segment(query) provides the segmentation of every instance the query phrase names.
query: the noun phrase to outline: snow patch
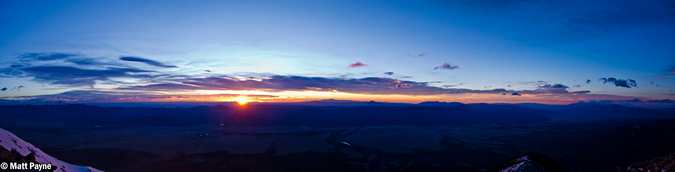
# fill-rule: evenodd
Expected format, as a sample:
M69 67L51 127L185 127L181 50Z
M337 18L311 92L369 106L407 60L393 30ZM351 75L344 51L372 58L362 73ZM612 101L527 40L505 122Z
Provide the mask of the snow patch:
M519 170L522 165L531 160L529 158L526 154L526 156L521 157L515 160L516 162L520 162L520 163L510 166L509 167L499 171L502 172L515 172Z
M0 128L0 146L9 151L14 150L21 154L22 156L26 156L31 153L34 153L35 157L35 162L43 164L51 164L52 166L67 172L101 172L103 171L88 166L84 167L70 164L59 160L43 152L39 149L35 147L31 144L22 140L12 133Z

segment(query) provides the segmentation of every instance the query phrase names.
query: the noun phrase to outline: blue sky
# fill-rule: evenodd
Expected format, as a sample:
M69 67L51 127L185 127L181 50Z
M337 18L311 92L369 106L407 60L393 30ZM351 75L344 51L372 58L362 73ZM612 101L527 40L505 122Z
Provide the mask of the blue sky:
M346 81L367 78L389 79L383 91L371 90L369 84L363 87L349 86L322 89L353 94L397 94L396 83L411 83L414 88L436 88L464 90L460 93L477 94L471 91L504 89L496 94L546 89L545 85L562 84L565 92L589 91L581 95L570 96L574 101L598 99L675 99L673 70L675 66L675 3L671 1L569 1L561 2L537 1L228 1L0 1L0 10L0 83L9 89L22 85L26 88L0 92L3 98L51 98L68 91L105 91L109 94L129 93L129 87L157 84L191 84L184 81L207 77L249 77L260 79L288 76L313 77L332 79L340 78ZM218 87L201 87L196 89L156 90L156 95L179 94L207 94L214 90L225 91L234 89L229 85ZM237 91L253 91L257 95L278 95L287 85L272 85L267 87L236 88ZM598 79L611 77L636 81L637 87L621 87L611 83L604 84ZM82 70L107 70L96 76L69 74L61 68L40 68L54 66L76 68L78 73ZM486 98L484 102L527 102L520 97L508 96L510 100ZM53 60L34 60L39 57L57 54L71 55L65 58ZM443 94L428 100L457 101L451 94ZM445 62L460 67L453 70L433 70ZM400 95L428 95L428 92L401 91ZM368 66L352 68L346 66L360 61ZM292 90L300 92L313 89L294 86ZM132 57L144 60L124 60L120 57ZM480 102L481 98L474 98L467 102ZM547 98L532 101L546 103ZM134 72L128 70L144 70L148 72ZM427 100L416 98L410 102ZM391 101L400 102L400 98Z

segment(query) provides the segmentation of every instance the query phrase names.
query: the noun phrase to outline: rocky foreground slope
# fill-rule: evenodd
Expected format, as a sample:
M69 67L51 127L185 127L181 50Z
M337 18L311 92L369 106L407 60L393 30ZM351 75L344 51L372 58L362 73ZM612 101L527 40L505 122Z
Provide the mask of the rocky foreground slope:
M86 166L86 167L74 165L61 161L43 152L29 143L19 138L15 135L3 129L0 129L0 166L2 170L15 171L54 171L77 172L100 172L100 170Z
M644 162L639 162L632 164L628 167L624 169L620 167L616 167L619 172L675 172L675 152L670 152L669 154L649 160L648 160Z

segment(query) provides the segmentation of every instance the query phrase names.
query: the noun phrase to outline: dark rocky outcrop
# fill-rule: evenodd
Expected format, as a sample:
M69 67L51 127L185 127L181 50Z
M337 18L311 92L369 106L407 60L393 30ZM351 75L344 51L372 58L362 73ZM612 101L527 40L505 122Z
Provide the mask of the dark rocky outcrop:
M675 172L675 152L671 152L667 154L666 155L642 162L638 162L632 164L626 168L617 167L618 172Z

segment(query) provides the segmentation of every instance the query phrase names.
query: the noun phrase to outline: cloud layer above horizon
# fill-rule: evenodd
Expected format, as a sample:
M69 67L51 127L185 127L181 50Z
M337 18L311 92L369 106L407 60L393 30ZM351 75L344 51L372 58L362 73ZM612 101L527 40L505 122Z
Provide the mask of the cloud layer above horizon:
M266 93L277 93L291 91L299 92L336 93L341 93L377 96L397 95L408 96L457 96L478 94L491 95L513 95L512 99L517 99L523 96L564 97L574 101L578 101L606 98L606 96L590 94L592 91L582 90L571 91L570 87L559 83L551 84L545 81L509 83L508 88L480 89L454 88L465 83L448 86L433 86L434 82L422 82L383 77L350 78L340 77L312 77L288 75L260 74L253 74L225 75L221 74L193 75L172 74L161 69L179 68L148 59L121 57L120 61L140 62L151 66L160 67L155 70L145 70L125 65L116 61L103 61L81 55L74 55L59 53L46 54L42 53L28 53L17 56L17 61L23 64L14 64L2 69L2 74L6 77L31 78L31 81L77 88L63 93L31 96L17 96L12 98L39 100L98 101L157 101L173 99L184 100L211 101L208 97L224 97L243 96L239 94L196 94L195 91L255 91L262 94L246 94L247 97L261 98L273 101L280 96ZM635 80L616 79L611 77L599 79L605 83L612 83L619 87L631 88L636 86ZM650 103L669 103L668 99L663 100L649 100ZM510 87L514 85L536 86L530 89L521 89L524 87ZM367 67L367 65L357 62L349 66ZM115 79L137 80L142 82L123 82ZM630 97L620 96L615 96L616 99L625 99ZM104 85L114 85L111 87L95 88ZM174 92L183 94L165 94L168 92ZM385 72L386 75L393 75L393 72ZM642 101L624 101L620 102L644 102Z

